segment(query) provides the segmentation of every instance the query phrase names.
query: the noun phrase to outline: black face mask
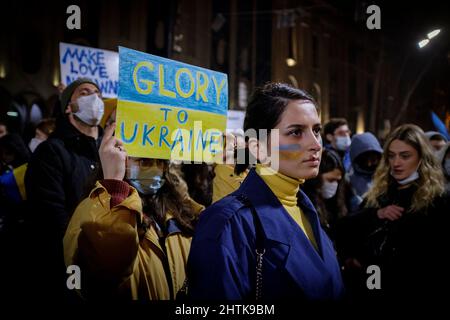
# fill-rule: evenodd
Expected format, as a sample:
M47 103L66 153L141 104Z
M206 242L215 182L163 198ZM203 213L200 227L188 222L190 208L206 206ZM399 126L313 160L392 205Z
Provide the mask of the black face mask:
M355 162L354 164L353 162L353 166L355 170L355 171L361 174L369 175L373 175L377 167L378 166L361 166L359 163Z
M370 153L365 153L361 155L356 158L353 164L354 168L360 173L371 175L374 173L380 161L381 155L380 158L376 159L372 152L368 152Z
M377 167L376 165L373 165L369 166L361 166L359 167L365 171L372 173L374 173Z

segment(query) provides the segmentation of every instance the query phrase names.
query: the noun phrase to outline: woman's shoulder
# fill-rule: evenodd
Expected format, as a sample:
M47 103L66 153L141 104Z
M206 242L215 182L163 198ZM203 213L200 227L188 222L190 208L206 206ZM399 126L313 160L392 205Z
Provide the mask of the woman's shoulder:
M195 236L198 237L213 239L219 239L224 233L231 232L237 228L242 229L243 227L242 220L248 218L250 211L246 204L239 199L236 195L231 194L214 203L202 212L198 223L196 227Z

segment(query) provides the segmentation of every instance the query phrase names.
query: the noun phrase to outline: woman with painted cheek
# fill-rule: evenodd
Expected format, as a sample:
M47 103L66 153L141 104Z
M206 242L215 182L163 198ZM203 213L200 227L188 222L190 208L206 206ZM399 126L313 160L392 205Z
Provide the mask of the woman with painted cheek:
M295 299L299 301L332 300L341 298L343 287L340 272L332 244L320 225L316 211L308 198L299 188L305 179L317 176L319 170L321 147L320 134L321 126L317 107L312 97L303 91L282 83L270 83L254 91L247 107L244 128L246 135L245 164L239 156L235 169L237 174L244 172L255 158L256 166L252 168L238 190L207 208L199 220L189 256L188 273L188 294L192 299L213 300Z
M445 244L448 221L448 196L444 192L444 182L442 172L427 142L422 130L414 125L402 125L392 132L385 143L383 156L374 176L374 184L366 195L361 214L354 226L354 235L359 234L360 239L353 239L353 243L366 244L352 252L358 252L359 260L365 265L376 264L380 266L383 279L383 296L387 298L419 298L428 299L434 297L439 284L448 272L448 268L443 262L448 261L448 248Z
M99 152L102 165L104 179L97 182L89 197L80 203L72 217L64 238L64 250L66 265L78 264L83 272L86 282L80 291L86 299L96 299L108 297L138 300L163 300L174 299L185 283L186 275L185 269L194 229L199 213L205 208L189 198L186 183L169 169L169 160L127 157L122 143L113 136L115 124L106 128Z

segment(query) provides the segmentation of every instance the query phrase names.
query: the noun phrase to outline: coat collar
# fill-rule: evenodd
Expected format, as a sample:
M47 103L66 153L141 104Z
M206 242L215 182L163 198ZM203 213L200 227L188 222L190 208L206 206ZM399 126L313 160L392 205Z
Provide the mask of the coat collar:
M55 130L50 137L58 138L64 140L74 140L78 138L83 138L94 139L87 136L79 131L76 127L71 124L67 115L62 115L56 119L56 125ZM98 126L98 137L96 141L98 145L103 136L103 131L102 127Z
M99 200L103 208L107 211L111 211L110 202L111 196L108 192L106 188L99 182L101 181L96 181L95 186L89 194L89 198L93 199L98 197ZM131 191L129 196L120 203L120 206L122 206L141 215L143 211L142 210L142 202L136 189L130 186Z
M266 238L275 241L289 245L291 245L293 238L296 234L300 234L300 238L304 238L305 245L309 245L314 248L303 232L300 232L300 228L285 210L280 202L259 175L252 169L236 193L245 195L254 207L262 224ZM323 240L321 235L318 217L315 209L311 202L301 190L298 195L298 200L299 206L308 218L313 230L314 235L318 245L319 254L322 255ZM279 218L280 214L284 219ZM290 233L285 231L290 229Z

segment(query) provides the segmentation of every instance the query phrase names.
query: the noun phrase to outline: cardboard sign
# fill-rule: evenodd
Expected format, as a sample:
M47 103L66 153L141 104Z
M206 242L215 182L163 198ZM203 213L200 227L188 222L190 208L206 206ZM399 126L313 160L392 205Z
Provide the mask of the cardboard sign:
M61 82L66 86L78 78L83 77L87 77L97 83L102 93L103 97L110 98L117 98L118 86L119 56L117 52L82 46L64 43L60 43L60 60Z
M116 135L123 142L129 156L178 160L211 162L215 161L214 157L222 150L222 136L225 130L227 118L228 98L228 82L226 74L221 73L125 48L119 46L119 91L116 124Z

